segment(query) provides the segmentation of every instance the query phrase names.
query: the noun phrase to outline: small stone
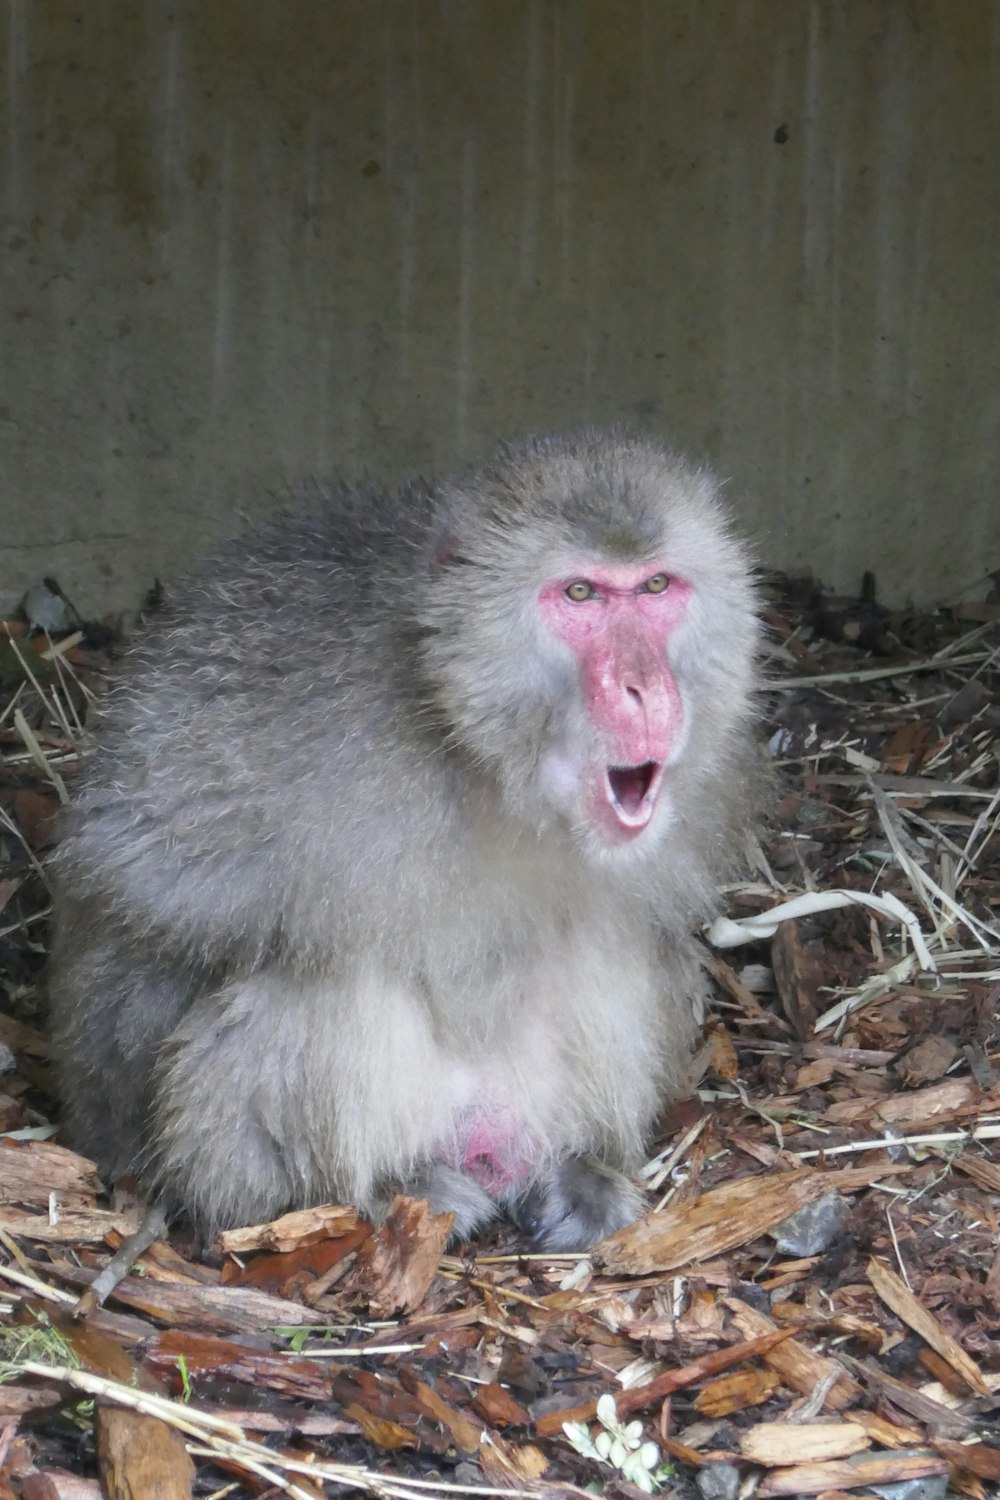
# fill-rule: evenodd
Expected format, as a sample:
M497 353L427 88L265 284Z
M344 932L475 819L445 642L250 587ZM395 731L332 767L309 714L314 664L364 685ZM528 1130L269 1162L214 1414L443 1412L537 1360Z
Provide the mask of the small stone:
M824 1252L843 1230L848 1212L846 1201L836 1192L832 1192L802 1207L769 1231L782 1252L798 1258L816 1255Z
M71 629L75 622L75 617L71 608L63 597L49 588L45 582L39 582L29 588L23 597L20 606L32 628L42 630L51 635L64 633Z
M696 1477L696 1485L703 1500L737 1500L740 1486L740 1470L734 1465L725 1462L708 1464L698 1470Z
M945 1474L908 1479L880 1484L869 1484L870 1491L885 1500L944 1500L948 1490L949 1476ZM879 1456L884 1459L915 1457L914 1450L885 1450ZM858 1462L867 1455L860 1454L852 1457L851 1461Z
M483 1484L483 1474L478 1464L472 1461L464 1460L456 1465L452 1478L456 1484L469 1486L470 1489L479 1489Z

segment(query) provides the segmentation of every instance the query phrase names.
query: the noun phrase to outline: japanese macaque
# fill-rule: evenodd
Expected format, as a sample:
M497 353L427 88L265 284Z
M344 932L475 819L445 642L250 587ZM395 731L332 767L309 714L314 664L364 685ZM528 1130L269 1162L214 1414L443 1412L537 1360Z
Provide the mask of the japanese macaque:
M684 1088L701 982L692 928L713 912L718 879L741 857L753 812L756 757L750 721L757 629L751 570L707 473L645 439L591 433L504 446L489 465L436 485L337 492L224 549L133 649L110 701L55 863L58 911L50 998L68 1141L95 1157L107 1178L136 1170L155 1199L210 1231L323 1201L350 1201L376 1216L399 1189L426 1197L466 1237L504 1212L547 1249L581 1249L636 1217L642 1199L630 1180L661 1105Z

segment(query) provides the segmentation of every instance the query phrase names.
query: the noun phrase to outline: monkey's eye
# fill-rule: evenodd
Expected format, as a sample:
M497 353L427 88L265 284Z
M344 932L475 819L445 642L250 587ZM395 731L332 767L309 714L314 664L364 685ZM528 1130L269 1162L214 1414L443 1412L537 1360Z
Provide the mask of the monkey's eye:
M667 590L670 584L670 576L661 572L649 578L645 583L643 587L645 592L652 594L661 594Z
M584 602L596 596L596 591L590 583L584 580L578 580L571 583L564 591L566 596L574 602Z

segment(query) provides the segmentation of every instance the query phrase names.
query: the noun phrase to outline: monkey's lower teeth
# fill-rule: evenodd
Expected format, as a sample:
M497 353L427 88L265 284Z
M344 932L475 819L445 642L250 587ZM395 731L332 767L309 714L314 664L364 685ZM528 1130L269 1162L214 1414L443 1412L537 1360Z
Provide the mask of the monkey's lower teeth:
M626 815L634 816L638 813L644 799L652 786L658 767L656 762L648 762L638 767L609 767L608 772L608 780L615 802Z

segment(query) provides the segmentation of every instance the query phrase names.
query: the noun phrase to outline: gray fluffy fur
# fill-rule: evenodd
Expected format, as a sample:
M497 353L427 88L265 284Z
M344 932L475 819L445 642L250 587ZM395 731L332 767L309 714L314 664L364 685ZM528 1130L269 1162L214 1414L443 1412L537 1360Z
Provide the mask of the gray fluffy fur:
M435 486L339 491L232 544L180 592L127 658L54 861L58 914L50 986L54 1042L69 1140L95 1157L107 1176L140 1169L150 1190L209 1229L321 1201L346 1198L375 1213L397 1186L425 1193L466 1234L505 1209L551 1247L581 1247L636 1215L640 1199L628 1182L660 1105L683 1088L701 979L690 930L713 911L717 881L740 855L756 798L750 714L757 631L749 558L733 536L710 476L646 440L590 433L503 447L489 466ZM610 850L572 806L554 805L538 775L541 754L555 742L600 759L600 735L585 718L571 654L545 634L535 602L540 585L585 558L666 561L695 591L667 652L686 707L688 737L653 824L629 847ZM482 1109L507 1120L529 1175L493 1198L461 1168L463 1140Z

